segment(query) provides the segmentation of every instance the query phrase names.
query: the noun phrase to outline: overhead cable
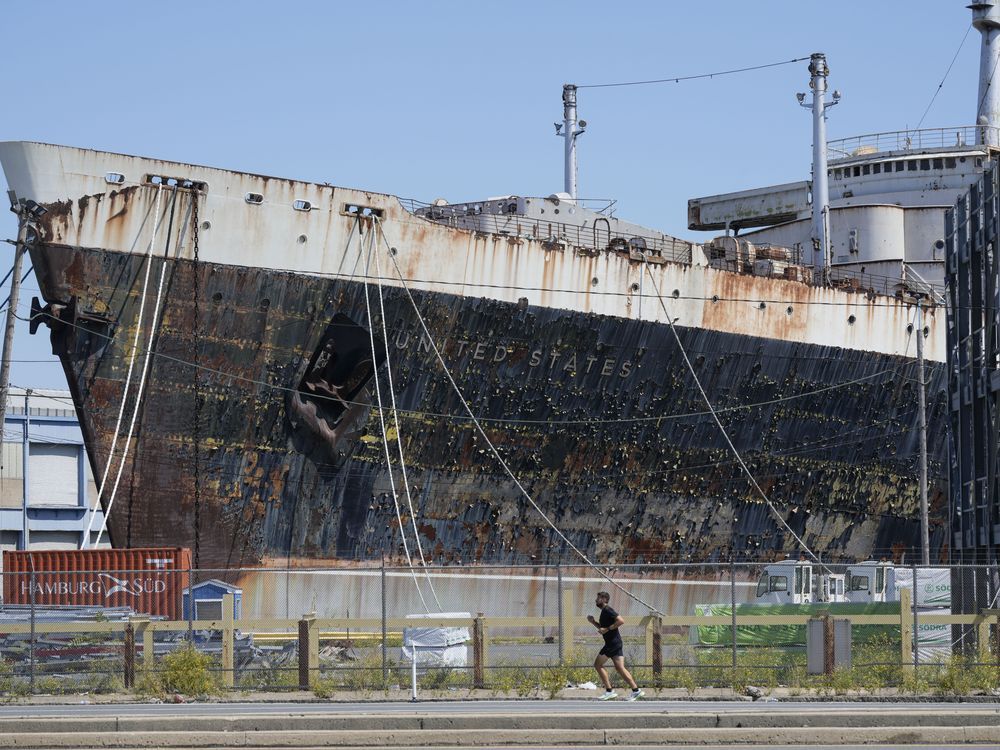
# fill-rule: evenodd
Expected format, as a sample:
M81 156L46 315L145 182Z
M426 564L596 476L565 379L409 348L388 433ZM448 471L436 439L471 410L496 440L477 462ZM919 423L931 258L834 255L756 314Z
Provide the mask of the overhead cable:
M667 83L676 83L693 80L714 78L734 74L782 66L809 60L810 56L806 56L783 61L707 73L681 76L670 76L657 79L595 84L587 84L577 85L576 89L620 87Z

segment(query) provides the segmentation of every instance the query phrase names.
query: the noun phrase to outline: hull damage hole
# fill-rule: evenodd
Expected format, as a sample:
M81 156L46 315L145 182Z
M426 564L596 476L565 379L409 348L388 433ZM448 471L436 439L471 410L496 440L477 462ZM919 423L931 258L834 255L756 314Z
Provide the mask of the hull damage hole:
M376 358L373 363L369 331L344 314L338 313L332 318L319 342L295 391L289 393L287 414L291 423L293 444L300 452L323 461L345 457L352 452L364 427L371 402L368 386L384 359L384 343L376 336Z

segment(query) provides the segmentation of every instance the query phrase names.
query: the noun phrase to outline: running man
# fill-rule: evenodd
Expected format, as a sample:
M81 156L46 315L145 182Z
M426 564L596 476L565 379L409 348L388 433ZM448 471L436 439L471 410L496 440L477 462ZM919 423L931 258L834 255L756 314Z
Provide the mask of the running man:
M633 701L643 696L644 692L640 690L624 663L623 643L619 629L624 623L624 619L609 605L610 597L608 592L602 591L597 594L595 604L601 611L599 620L588 614L588 621L595 626L603 636L605 644L594 661L594 666L605 688L605 692L600 700L610 700L616 698L617 694L612 688L608 672L604 666L607 659L611 659L615 669L633 691L626 700Z

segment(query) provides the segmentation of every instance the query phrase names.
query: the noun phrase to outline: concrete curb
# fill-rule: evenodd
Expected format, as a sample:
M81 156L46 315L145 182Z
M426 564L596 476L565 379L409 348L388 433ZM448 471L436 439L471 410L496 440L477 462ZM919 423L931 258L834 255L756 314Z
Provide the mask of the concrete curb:
M839 728L818 734L808 727L791 728L650 729L588 730L493 730L485 733L482 729L434 731L419 730L394 730L255 732L151 732L73 733L61 732L17 733L0 736L0 747L35 748L207 748L250 747L254 748L353 747L408 746L413 747L507 745L581 745L758 744L765 745L965 743L1000 744L1000 727Z
M927 710L853 712L849 710L825 710L746 712L676 712L667 710L621 713L561 713L557 712L477 714L383 714L373 711L360 714L336 713L216 716L32 717L0 718L0 748L5 735L107 734L152 732L247 733L272 732L347 732L369 730L385 732L408 731L437 733L451 731L555 731L578 730L589 732L645 730L787 729L918 728L957 728L971 726L1000 726L999 706L995 711Z

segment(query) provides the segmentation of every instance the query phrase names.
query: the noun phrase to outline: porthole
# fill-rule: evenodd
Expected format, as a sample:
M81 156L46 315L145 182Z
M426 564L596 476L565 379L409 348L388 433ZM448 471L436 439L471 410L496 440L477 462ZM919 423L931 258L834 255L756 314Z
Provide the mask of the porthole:
M267 298L263 298L260 302L260 307L262 310L266 310L270 307L271 301Z
M767 309L766 308L766 303L762 301L761 301L758 306L758 309L763 310Z
M672 297L677 300L680 296L680 290L676 289L672 291Z
M906 328L906 331L908 335L913 333L914 328L913 324L908 324Z
M297 238L297 243L300 244L305 244L307 241L307 235L303 234L300 234Z
M786 314L788 315L792 315L793 311L793 310L792 306L788 306L786 309Z
M593 277L591 282L592 286L596 287L599 283L599 281L598 277Z
M260 205L263 201L263 195L259 193L247 192L244 197L246 203L253 205Z
M223 296L221 292L217 292L212 295L212 302L217 305L221 303Z
M298 199L293 202L293 209L299 211L307 212L311 210L312 206L311 202L307 200Z
M847 321L849 325L854 325L856 321L856 316L852 314L848 317Z
M120 184L124 183L125 179L124 174L114 172L110 172L105 174L105 179L106 183L111 184Z
M210 229L211 227L211 222L209 221L203 221L201 224L201 229L206 231Z
M718 303L720 299L718 295L713 295L711 299L712 303Z
M640 287L641 286L637 283L632 283L631 286L631 292L635 292L639 291Z

